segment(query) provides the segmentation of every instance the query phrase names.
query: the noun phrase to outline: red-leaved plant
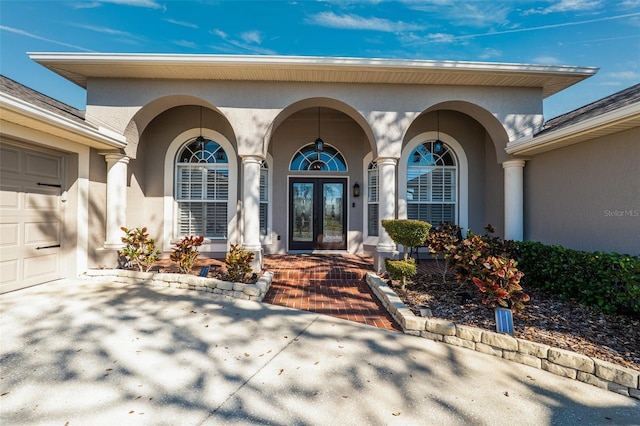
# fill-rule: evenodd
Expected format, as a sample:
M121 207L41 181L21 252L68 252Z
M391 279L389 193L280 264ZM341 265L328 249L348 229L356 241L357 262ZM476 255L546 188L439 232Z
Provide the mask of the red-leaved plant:
M199 253L197 248L201 246L204 240L204 236L188 236L183 238L177 243L176 243L172 252L170 255L170 259L178 264L179 272L186 274L190 273L191 269L196 262Z
M520 285L520 281L524 273L518 270L516 261L500 256L490 256L482 263L485 269L483 274L480 277L476 276L472 277L472 281L483 295L482 303L491 307L506 307L517 311L524 309L524 302L529 301L530 297L525 293Z

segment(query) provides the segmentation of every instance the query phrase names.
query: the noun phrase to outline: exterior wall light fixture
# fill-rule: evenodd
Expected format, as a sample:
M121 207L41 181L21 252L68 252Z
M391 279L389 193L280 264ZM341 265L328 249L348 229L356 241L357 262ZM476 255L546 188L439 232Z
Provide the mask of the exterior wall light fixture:
M353 197L356 198L360 196L360 185L356 182L353 186Z

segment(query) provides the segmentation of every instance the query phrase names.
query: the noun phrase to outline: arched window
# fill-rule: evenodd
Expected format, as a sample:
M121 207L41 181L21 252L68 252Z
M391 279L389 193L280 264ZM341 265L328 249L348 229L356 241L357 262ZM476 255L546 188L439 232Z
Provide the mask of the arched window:
M322 151L316 151L314 144L309 144L298 150L294 156L290 164L290 171L347 171L346 163L341 153L334 148L326 144Z
M368 166L367 171L367 222L368 236L377 237L378 235L379 210L378 206L379 198L378 188L379 190L377 162L371 161Z
M217 142L199 137L185 144L176 156L176 178L175 195L177 203L178 215L177 220L179 237L191 235L203 235L208 238L215 239L222 239L227 237L227 221L229 186L229 163L226 152Z
M422 143L415 147L408 157L407 163L406 188L407 218L420 220L428 222L435 226L442 222L456 223L457 199L457 187L458 165L454 152L448 145L440 141L431 140Z

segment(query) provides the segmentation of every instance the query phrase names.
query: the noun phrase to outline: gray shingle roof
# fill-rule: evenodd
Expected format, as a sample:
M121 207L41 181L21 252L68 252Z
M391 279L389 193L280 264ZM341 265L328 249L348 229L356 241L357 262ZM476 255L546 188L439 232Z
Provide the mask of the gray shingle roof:
M56 100L39 92L34 90L3 75L0 75L0 91L6 94L19 99L28 103L44 109L52 113L85 125L89 125L85 121L84 111L81 111L71 106Z
M545 124L543 129L534 136L536 136L563 128L601 115L632 104L640 102L640 84L635 85L589 104L549 120Z

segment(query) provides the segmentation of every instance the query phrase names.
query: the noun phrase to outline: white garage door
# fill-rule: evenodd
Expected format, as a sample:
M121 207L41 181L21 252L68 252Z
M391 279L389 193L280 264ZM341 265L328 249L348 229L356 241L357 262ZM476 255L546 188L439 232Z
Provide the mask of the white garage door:
M64 162L61 156L29 150L15 146L3 144L0 149L0 292L6 292L61 278L61 252L62 210L61 189L63 181Z

